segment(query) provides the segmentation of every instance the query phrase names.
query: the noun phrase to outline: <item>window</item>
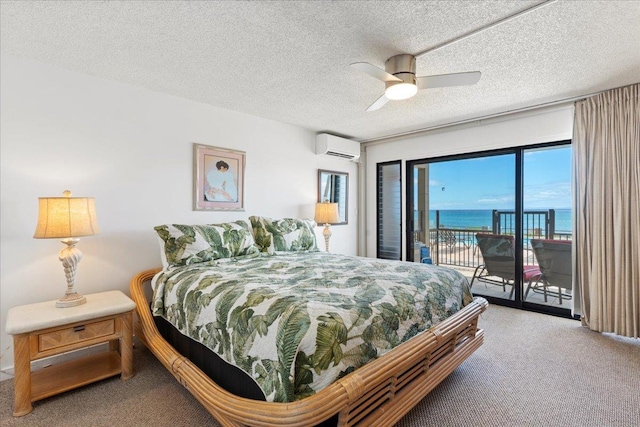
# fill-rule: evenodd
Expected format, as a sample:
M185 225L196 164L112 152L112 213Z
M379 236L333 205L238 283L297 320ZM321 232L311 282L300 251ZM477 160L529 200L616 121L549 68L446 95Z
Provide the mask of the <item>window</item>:
M377 164L377 257L384 259L401 260L401 231L402 227L401 212L402 195L401 166L399 161L395 162Z

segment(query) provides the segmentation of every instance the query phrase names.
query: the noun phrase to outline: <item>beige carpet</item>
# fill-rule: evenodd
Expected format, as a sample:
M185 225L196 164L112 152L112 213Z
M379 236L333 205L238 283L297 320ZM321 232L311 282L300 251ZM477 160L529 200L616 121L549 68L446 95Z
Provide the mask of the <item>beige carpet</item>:
M640 426L640 341L599 334L584 329L575 321L491 305L482 316L481 325L486 331L486 343L399 423L399 427L493 426L624 427ZM143 346L138 345L134 351L136 376L127 382L114 378L35 403L33 413L20 418L12 418L12 380L0 383L0 426L80 427L95 426L147 426L162 427L219 425L175 380Z

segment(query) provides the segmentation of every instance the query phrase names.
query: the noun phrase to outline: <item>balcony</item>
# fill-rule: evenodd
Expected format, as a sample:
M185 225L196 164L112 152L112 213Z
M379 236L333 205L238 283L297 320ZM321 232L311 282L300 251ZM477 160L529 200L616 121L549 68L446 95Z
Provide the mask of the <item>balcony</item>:
M433 264L447 266L459 271L471 281L475 268L484 263L481 253L477 246L475 235L479 233L485 233L515 235L515 217L514 212L493 210L493 223L491 227L473 228L447 227L439 223L439 211L436 211L436 227L429 230L429 240L430 256ZM523 223L523 265L538 265L530 243L531 239L571 240L571 233L562 231L555 231L555 210L543 211L525 211ZM482 295L506 299L510 299L511 287L507 286L504 292L502 287L476 280L473 287L473 292ZM529 292L525 301L566 308L570 308L571 300L566 298L548 297L546 303L543 294L535 292ZM425 246L422 241L427 233L414 232L414 261L420 261L420 247ZM528 283L523 283L523 295Z

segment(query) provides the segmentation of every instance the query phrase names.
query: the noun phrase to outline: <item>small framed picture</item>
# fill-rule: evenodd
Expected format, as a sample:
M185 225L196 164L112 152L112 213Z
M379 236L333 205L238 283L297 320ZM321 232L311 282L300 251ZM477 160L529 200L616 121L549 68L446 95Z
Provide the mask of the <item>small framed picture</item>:
M198 144L194 144L194 210L223 210L244 211L244 186L245 152L241 151L222 148Z

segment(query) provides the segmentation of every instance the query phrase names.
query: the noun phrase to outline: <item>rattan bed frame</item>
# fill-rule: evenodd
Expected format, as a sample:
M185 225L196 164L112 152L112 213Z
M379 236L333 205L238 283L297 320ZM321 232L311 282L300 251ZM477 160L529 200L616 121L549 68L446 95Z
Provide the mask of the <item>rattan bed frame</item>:
M337 415L337 426L392 426L409 411L483 343L484 333L478 326L478 317L489 306L485 299L476 297L473 302L432 328L416 336L377 359L349 374L312 396L291 403L274 403L241 398L223 389L186 358L173 348L160 334L151 315L149 302L150 287L145 288L160 268L141 272L132 279L130 285L131 294L137 305L137 317L134 327L135 334L176 378L224 427L265 426L310 427Z

